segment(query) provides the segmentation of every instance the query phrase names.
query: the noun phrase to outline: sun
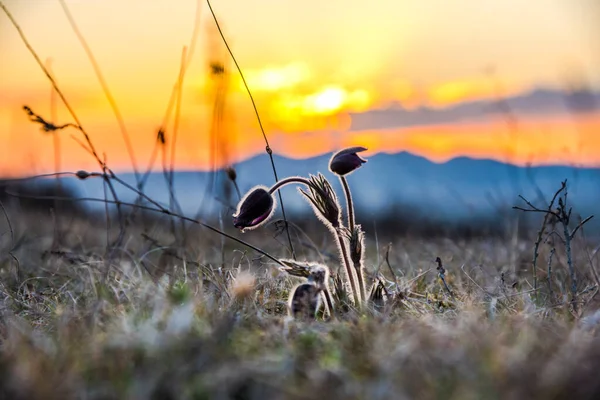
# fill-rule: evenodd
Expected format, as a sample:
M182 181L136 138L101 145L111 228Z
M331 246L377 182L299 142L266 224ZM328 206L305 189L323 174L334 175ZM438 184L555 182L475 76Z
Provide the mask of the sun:
M253 70L246 72L246 78L250 87L254 90L270 92L274 92L281 90L290 89L306 81L310 78L310 72L307 66L302 63L296 62L280 67L268 67L257 70ZM239 80L240 89L244 89L242 80Z
M312 110L317 114L328 114L333 113L341 109L345 102L347 94L343 89L336 87L329 87L307 98L307 108Z

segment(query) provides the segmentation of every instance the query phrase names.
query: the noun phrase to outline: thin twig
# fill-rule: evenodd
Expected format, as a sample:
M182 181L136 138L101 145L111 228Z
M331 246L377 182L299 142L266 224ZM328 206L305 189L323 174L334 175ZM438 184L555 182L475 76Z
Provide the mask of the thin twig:
M443 283L445 288L451 297L455 297L453 293L450 289L446 281L445 276L445 272L446 272L443 266L442 261L440 257L436 257L436 262L438 265L437 269L438 271L439 276Z
M571 236L574 237L577 231L586 223L592 219L595 216L591 215L590 216L581 221L574 229L571 233Z
M86 148L94 157L103 170L107 169L107 167L98 154L91 140L91 138L83 127L75 112L58 86L55 80L28 41L26 37L14 18L3 3L0 1L0 7L7 16L18 33L27 49L28 49L54 88L56 92L69 112L76 124L75 126L83 135L87 144ZM108 183L116 202L119 204L118 199L110 181ZM117 205L118 210L121 206Z
M394 278L394 280L396 284L397 287L398 285L398 279L389 261L389 256L391 249L392 244L390 242L387 247L385 257L385 261L387 265L390 272Z
M552 286L552 263L555 252L555 248L553 247L550 252L547 265L547 280L548 288L552 301L554 297Z
M521 195L518 196L531 208L512 207L526 212L540 212L545 213L546 217L550 215L555 217L556 221L562 225L563 235L562 239L564 244L571 283L570 289L572 298L571 301L575 312L577 312L577 286L578 282L572 254L572 241L576 233L586 223L594 217L590 216L584 219L572 230L569 228L572 212L572 208L568 207L568 199L567 180L561 182L561 186L556 192L548 209L539 209ZM558 198L558 206L556 210L552 210L552 206L556 198ZM556 232L552 231L549 236Z
M116 118L129 155L136 180L139 186L141 177L139 173L134 150L122 115L103 75L99 65L94 56L92 51L76 23L69 9L64 0L59 0L65 14L74 32L81 44L92 66L103 91Z
M258 123L266 145L266 151L269 156L275 179L276 182L279 181L273 157L273 152L270 146L254 99L240 67L223 33L209 0L207 0L208 7L212 15L219 33L236 67L248 94L252 104ZM281 192L278 193L287 235L291 253L293 258L296 259L296 257L290 234Z
M226 233L204 222L175 213L163 207L156 208L127 202L95 198L81 197L83 198L76 198L57 196L37 196L14 193L7 190L6 193L13 196L21 198L56 200L76 202L85 201L106 203L129 207L133 207L149 211L160 213L187 221L193 223L197 224L251 249L263 255L279 265L283 267L287 266L273 256L257 247L240 239Z
M8 252L8 255L15 261L16 265L16 271L17 281L21 280L20 279L20 271L21 273L20 263L17 257L13 254L14 244L14 231L12 226L11 221L5 208L2 202L0 200L0 208L1 208L6 219L10 234L11 242L11 248Z
M23 32L12 15L8 10L4 4L0 1L0 6L7 16L17 31L27 49L28 49L46 76L52 84L57 93L65 105L65 106L71 115L76 124L75 127L80 131L81 131L85 138L91 151L97 160L101 163L101 161L92 143L90 138L83 128L80 121L54 79L39 57L26 38Z

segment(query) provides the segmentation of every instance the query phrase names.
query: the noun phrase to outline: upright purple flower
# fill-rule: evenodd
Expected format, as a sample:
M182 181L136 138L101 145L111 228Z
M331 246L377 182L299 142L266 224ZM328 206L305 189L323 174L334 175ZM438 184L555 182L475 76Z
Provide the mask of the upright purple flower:
M253 189L242 199L238 205L237 212L233 216L233 223L235 227L240 229L243 231L247 229L253 229L259 226L271 217L273 213L275 204L273 197L269 193L267 188L259 186Z
M338 152L333 155L330 161L329 167L330 171L340 176L343 176L348 174L359 168L362 164L368 161L360 157L357 153L368 150L367 148L361 147L352 147L350 148L344 149Z

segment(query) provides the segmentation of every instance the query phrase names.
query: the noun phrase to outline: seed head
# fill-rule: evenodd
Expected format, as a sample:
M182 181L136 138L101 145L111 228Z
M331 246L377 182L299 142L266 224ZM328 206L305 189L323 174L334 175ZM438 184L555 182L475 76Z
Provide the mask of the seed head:
M326 288L329 277L329 268L325 265L312 262L300 261L289 259L280 259L279 261L286 266L280 268L281 271L286 272L290 275L300 277L307 278L308 282L312 282L319 286L324 290Z
M310 272L308 278L308 282L314 283L319 290L326 290L328 286L329 274L329 270L327 266L319 264L313 264L310 268Z
M317 176L310 175L310 183L308 192L301 189L299 189L312 206L318 218L322 220L327 225L336 230L341 224L340 217L340 207L338 199L331 185L323 175L319 173Z
M235 182L237 178L237 174L235 168L232 166L230 166L226 168L226 172L229 179L233 182Z
M243 231L248 229L252 229L256 228L268 220L274 212L275 204L274 199L265 187L257 186L246 194L242 199L238 205L237 211L233 216L233 225Z
M355 265L362 263L363 255L364 241L365 237L364 232L361 227L361 225L355 225L352 232L346 230L346 234L349 240L350 254L351 259Z
M255 276L250 272L246 271L242 271L231 281L231 294L233 298L240 300L246 299L251 297L254 293L255 288L256 280Z
M310 274L312 264L308 262L297 261L292 259L279 259L280 262L286 266L284 267L280 267L280 270L289 274L289 275L308 278Z
M86 171L82 170L80 170L75 173L75 175L81 180L82 180L86 179L90 177L90 173Z
M334 154L331 159L329 164L329 168L331 172L337 175L342 176L349 174L360 167L362 164L368 162L356 153L368 150L367 148L361 147L352 147L350 148L344 149Z
M158 131L157 135L157 139L161 145L165 145L166 144L165 133L163 129L161 127Z

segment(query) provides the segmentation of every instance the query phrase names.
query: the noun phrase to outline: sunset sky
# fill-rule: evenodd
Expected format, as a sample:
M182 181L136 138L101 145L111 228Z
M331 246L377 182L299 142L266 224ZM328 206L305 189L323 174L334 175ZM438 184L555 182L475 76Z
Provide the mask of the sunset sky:
M427 106L434 117L476 100L495 105L498 99L525 96L538 89L565 91L577 84L600 94L600 4L595 0L513 0L341 1L214 0L213 8L251 89L274 153L297 158L321 155L347 145L366 145L371 153L409 151L439 162L458 156L495 159L522 164L572 163L600 166L600 108L574 113L567 103L546 110L517 112L516 128L502 113L430 121L425 117L409 125L400 117L396 126L380 123L378 110L401 110L403 116L410 116ZM157 132L164 120L173 88L178 79L184 45L190 58L183 82L175 153L171 151L176 113L167 118L165 159L181 169L211 168L211 148L216 148L216 165L239 161L263 152L265 145L248 96L216 30L205 0L65 0L66 6L91 49L130 135L138 170L145 170L157 141ZM99 169L93 159L74 138L83 140L81 133L73 129L60 130L58 142L29 120L22 108L25 104L46 119L61 124L74 121L60 100L52 96L51 85L4 12L0 11L0 175L27 175L55 171L55 143L61 148L60 170ZM119 171L131 170L132 166L120 127L91 64L59 0L0 0L10 11L44 64L48 66L101 156L105 154L109 165ZM196 45L191 47L196 15L200 15ZM356 127L358 117L373 121L372 126ZM211 64L224 66L225 74L212 74ZM219 137L217 146L210 146L210 136ZM159 150L157 169L163 158Z

